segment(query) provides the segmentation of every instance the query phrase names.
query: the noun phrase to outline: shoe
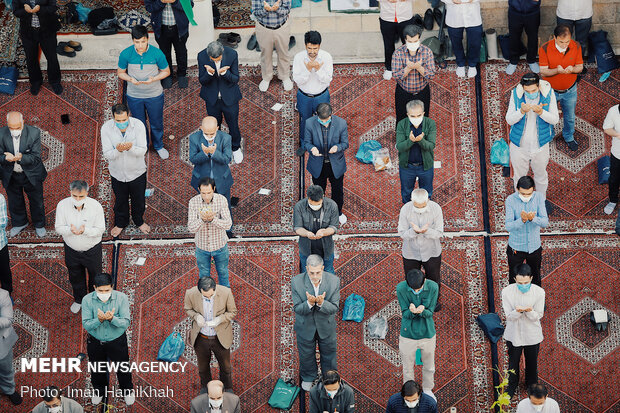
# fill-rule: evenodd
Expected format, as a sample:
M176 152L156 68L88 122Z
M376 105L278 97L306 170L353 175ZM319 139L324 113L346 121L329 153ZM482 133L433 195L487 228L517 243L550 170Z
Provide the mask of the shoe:
M10 237L14 237L18 235L23 229L27 227L27 225L22 225L24 226L12 227L9 234Z
M288 49L290 50L296 46L296 41L295 36L290 35Z
M553 205L549 202L551 201L545 200L545 206L548 217L549 216L552 214L553 210Z
M235 164L239 164L243 162L244 156L242 151L240 148L232 152L233 159L235 163Z
M226 231L226 236L227 234L228 239L231 239L235 237L234 232L233 234L232 230L228 230L230 231Z
M431 397L436 401L437 401L437 399L433 392L431 391L433 390L424 390L423 392Z
M262 80L259 85L259 89L261 92L265 92L268 90L270 82L269 80Z
M80 312L81 308L81 304L75 302L71 305L70 309L72 313L76 314ZM99 404L97 403L92 403L95 404Z
M188 87L188 82L189 84L188 78L185 76L179 76L177 80L178 82L178 86L180 89L184 89Z
M240 43L242 39L240 34L234 32L230 32L229 34L228 32L228 37L229 41L237 43Z
M579 74L583 75L587 74L588 70L584 65L582 72Z
M135 402L135 395L133 394L129 394L125 396L124 395L124 399L126 406L130 406L134 404Z
M513 75L515 73L517 66L518 65L513 64L509 64L506 69L505 72L505 73L509 75Z
M464 78L465 76L465 67L463 66L459 66L461 67L457 67L456 74L458 78Z
M433 10L429 8L430 9L427 9L424 15L423 23L423 27L427 30L432 30L434 26L434 15Z
M438 26L441 26L443 18L443 13L439 7L435 7L433 10L433 14Z
M573 141L566 142L567 145L571 151L576 151L578 149L578 145L576 141L572 140Z
M168 89L172 87L172 76L170 75L161 81L161 84L164 89Z
M100 396L93 395L91 398L91 403L95 406L99 405L102 402L103 398L104 397Z
M303 381L302 382L301 386L303 390L307 391L311 391L310 390L312 387L313 382Z
M419 14L415 14L412 19L412 24L419 26L420 28L424 29L425 25L425 20Z
M347 221L348 220L345 214L340 214L339 219L340 225L344 225Z
M540 68L538 63L536 62L532 63L528 63L528 65L531 71L538 74L539 72L540 74Z
M437 303L435 307L435 310L433 311L437 312L440 311L442 307L441 303Z
M164 160L169 158L169 152L164 148L160 148L162 149L157 150L157 152L160 157L160 158Z
M30 93L34 96L38 95L39 92L41 88L41 84L31 84L30 89Z
M74 41L70 41L68 42L58 42L58 46L67 47L69 47L75 51L75 52L83 50L80 42Z
M56 50L57 50L57 54L60 55L68 57L75 57L76 53L74 49L70 47L66 42L65 45L58 44Z
M615 208L617 203L609 202L604 208L604 213L608 215L611 215Z
M229 37L229 33L220 33L220 34L217 40L219 42L223 45L227 47L229 47L235 49L238 47L238 43L233 40Z
M247 45L247 49L250 50L255 50L258 44L256 39L256 35L257 34L253 33L248 41Z
M471 65L468 69L467 76L469 78L473 78L477 75L477 71L476 67L471 67Z
M296 151L296 155L300 157L303 156L304 156L305 152L306 152L305 148L304 148L300 146L301 147L298 147Z
M385 70L383 74L383 79L386 80L390 80L392 77L392 71L386 70Z
M13 405L20 405L23 401L23 399L21 395L16 391L9 395L8 396L9 399Z
M64 90L62 85L60 83L56 83L51 85L53 92L57 95L58 95L62 94L63 90Z
M293 83L289 78L285 78L287 79L282 80L284 90L287 91L289 91L293 89Z
M40 238L42 238L46 236L46 229L43 227L39 227L41 228L35 228L36 235Z

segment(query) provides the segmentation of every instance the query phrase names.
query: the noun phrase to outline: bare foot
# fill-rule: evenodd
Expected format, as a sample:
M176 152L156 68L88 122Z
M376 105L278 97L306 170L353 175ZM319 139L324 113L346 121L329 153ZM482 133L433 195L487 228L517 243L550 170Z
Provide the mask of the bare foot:
M145 234L149 234L151 229L149 225L145 223L143 223L139 228L141 232Z
M116 226L111 229L110 233L113 237L117 237L120 235L123 230L124 229Z

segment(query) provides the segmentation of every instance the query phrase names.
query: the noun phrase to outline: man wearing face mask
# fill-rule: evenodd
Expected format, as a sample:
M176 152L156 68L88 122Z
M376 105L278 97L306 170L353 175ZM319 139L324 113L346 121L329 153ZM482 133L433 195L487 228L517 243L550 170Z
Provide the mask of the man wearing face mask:
M541 80L537 74L530 72L523 76L518 86L512 91L506 116L506 121L511 126L509 135L510 145L510 161L513 172L513 181L516 190L518 178L527 175L531 165L538 193L545 199L548 185L548 174L546 170L550 156L549 143L554 137L554 125L558 123L559 117L556 99L549 83ZM549 202L547 207L552 208Z
M324 191L319 185L310 185L307 190L307 197L297 202L294 208L293 220L295 233L299 236L299 253L301 268L305 268L307 258L312 254L318 255L323 258L326 272L334 273L334 245L333 236L336 232L339 224L338 217L338 209L336 203L331 199L324 197Z
M56 207L55 224L55 231L62 236L64 241L65 261L73 291L74 302L71 306L71 311L76 314L80 311L82 299L86 294L94 289L93 284L94 276L102 272L102 235L105 230L105 221L103 208L99 202L92 198L88 197L88 184L81 180L74 180L69 187L71 196L60 201ZM85 277L88 271L88 283Z
M318 383L310 390L309 397L309 413L323 413L327 412L346 413L355 413L355 402L353 389L342 381L339 374L336 370L329 370L323 374L322 381Z
M506 391L512 398L518 388L521 353L525 359L525 379L526 387L538 382L537 361L540 344L543 340L543 334L540 321L544 315L545 299L545 291L537 285L532 284L532 271L528 264L521 264L516 267L516 283L511 284L503 289L501 294L502 300L502 305L506 319L504 335L506 342L509 360L508 369L514 370L514 374L509 374L509 383Z
M403 384L400 393L397 393L391 396L388 401L385 413L437 413L437 402L430 396L422 392L421 386L413 380L409 380Z
M37 128L24 124L23 113L12 111L7 114L7 126L0 128L0 163L2 167L2 183L6 191L12 226L9 237L16 237L28 224L27 211L24 196L24 191L28 197L32 222L38 237L46 236L45 223L45 213L43 193L43 183L47 174L41 155L41 131Z
M395 50L392 59L392 66L393 76L397 83L395 91L395 106L396 120L397 124L403 119L407 117L406 104L413 100L419 100L423 102L426 111L426 115L430 117L430 104L431 98L429 82L431 78L435 75L436 69L433 52L427 46L421 45L420 38L423 30L422 27L415 25L409 25L404 28L403 32L406 43Z
M118 237L123 230L129 223L130 213L129 205L131 200L131 217L134 223L142 233L146 234L150 233L150 226L144 222L143 216L145 211L146 170L145 156L147 149L146 130L144 125L138 118L130 117L127 106L123 103L112 106L113 118L104 123L101 129L102 152L107 161L112 184L112 188L115 196L114 211L114 226L109 233L114 237Z
M457 67L456 73L458 78L464 78L466 74L465 69L465 64L468 64L467 77L470 78L476 77L477 71L476 67L479 62L483 31L479 0L445 0L446 25L448 26L448 32L456 59ZM463 46L463 31L467 32L467 58Z
M23 400L20 392L16 391L15 378L13 363L13 348L18 339L18 337L13 326L14 316L12 299L7 291L0 288L0 394L7 396L13 405L20 405Z
M509 234L507 250L507 257L509 269L509 283L515 283L515 267L525 262L531 267L534 284L541 285L541 277L540 273L542 256L540 229L548 226L549 221L543 198L535 189L534 180L528 176L522 176L517 183L517 191L506 198L505 205L506 210L505 219L505 226Z
M115 362L129 362L128 342L126 332L130 323L130 311L128 298L124 293L114 290L112 275L105 273L99 273L94 278L95 291L83 297L82 324L88 334L87 341L87 349L89 362L93 363L110 361ZM99 371L91 373L92 386L95 391L91 401L96 406L102 401L108 390L110 372ZM118 384L123 393L125 403L128 407L135 402L131 372L117 371Z
M563 122L562 135L569 149L574 152L578 149L578 145L574 138L575 126L575 112L577 100L577 75L583 71L583 65L582 50L580 44L571 39L572 31L569 26L560 24L554 30L554 39L542 45L539 51L540 72L544 80L549 82L554 91L557 102L562 106Z
M419 100L414 100L407 103L407 118L400 121L396 129L396 147L399 153L399 172L401 187L401 194L403 205L409 201L417 179L419 180L419 187L425 189L430 197L433 191L434 161L434 151L436 140L436 126L435 121L424 116L424 103Z
M236 165L243 161L243 153L241 149L241 136L238 122L239 114L239 105L242 95L238 84L239 80L238 57L236 51L229 47L225 47L219 41L213 41L202 51L198 55L199 80L201 84L200 96L206 103L207 114L217 119L217 125L221 125L224 116L230 132L232 147L232 155Z
M38 404L32 411L32 413L83 413L84 409L80 404L73 400L62 396L62 392L57 386L48 386L43 389L43 401Z
M527 388L528 398L521 400L518 405L516 413L560 413L560 409L558 403L553 399L547 396L548 393L545 385L541 383L534 383Z
M337 369L337 348L336 321L335 317L338 312L340 296L340 279L333 274L325 271L322 258L317 255L310 255L306 262L306 271L293 277L291 284L292 297L295 316L295 329L300 365L300 375L303 389L309 391L318 374L318 369L315 358L317 342L319 347L321 368L322 373Z
M423 381L422 379L423 392L436 400L435 396L432 390L434 386L436 333L433 317L438 297L438 284L432 280L426 279L424 273L418 269L413 269L406 273L406 279L396 286L396 293L402 314L402 318L399 339L399 351L403 368L403 383L415 379L414 370L417 349L421 350Z
M191 409L190 413L241 413L239 397L229 392L224 392L224 384L218 380L211 380L207 386L207 393L199 395L191 401Z

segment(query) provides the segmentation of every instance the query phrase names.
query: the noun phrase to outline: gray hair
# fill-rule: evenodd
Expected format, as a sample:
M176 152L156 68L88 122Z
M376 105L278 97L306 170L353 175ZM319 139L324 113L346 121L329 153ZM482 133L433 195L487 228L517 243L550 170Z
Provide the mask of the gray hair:
M429 197L428 198L428 193L425 189L419 188L413 191L411 195L411 200L415 203L422 204L420 203L425 203L428 201Z
M216 284L215 280L211 277L200 277L198 281L197 286L200 291L204 291L206 292L212 289L215 290L217 284Z
M407 37L408 36L410 37L421 36L423 28L420 26L415 24L411 24L404 27L403 32L403 37Z
M315 202L317 202L321 200L324 196L324 192L322 187L318 185L310 185L307 189L307 197L311 200Z
M80 192L84 189L88 193L89 187L85 180L75 180L70 183L70 192L76 191Z
M306 262L306 266L309 267L313 267L322 266L324 265L324 261L322 257L321 256L316 254L312 254L307 258Z
M406 105L406 111L408 112L413 109L417 107L420 107L424 112L424 102L420 100L410 100Z
M10 116L13 113L18 113L20 116L20 121L23 125L24 121L24 118L22 113L18 111L9 111L6 116L7 122L8 124Z
M214 41L210 43L209 43L206 49L207 50L207 54L212 58L217 58L223 55L224 47L219 41Z

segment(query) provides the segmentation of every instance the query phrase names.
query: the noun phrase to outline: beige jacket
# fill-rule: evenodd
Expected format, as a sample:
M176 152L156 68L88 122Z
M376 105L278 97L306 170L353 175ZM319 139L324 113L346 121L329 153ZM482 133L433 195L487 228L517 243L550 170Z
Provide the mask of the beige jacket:
M231 321L237 315L237 310L232 292L228 287L217 285L215 293L214 312L213 317L221 316L222 321L215 329L218 339L223 347L228 349L232 345L233 337L233 333ZM197 286L186 290L184 302L185 311L192 320L192 329L190 335L190 343L193 347L201 328L196 321L196 316L200 315L204 317L203 310L203 297Z

